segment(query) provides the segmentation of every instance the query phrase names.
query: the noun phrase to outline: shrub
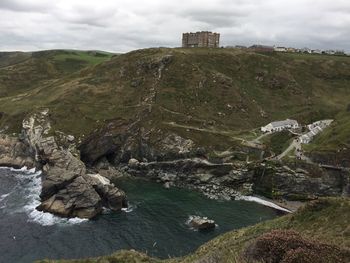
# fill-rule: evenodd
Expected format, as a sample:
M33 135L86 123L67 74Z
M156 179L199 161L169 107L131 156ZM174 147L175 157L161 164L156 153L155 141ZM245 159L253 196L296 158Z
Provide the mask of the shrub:
M259 237L249 246L244 250L244 256L249 262L254 261L260 261L268 263L342 263L349 262L350 256L350 250L345 249L332 245L321 243L317 241L303 238L301 236L298 232L287 230L274 230Z

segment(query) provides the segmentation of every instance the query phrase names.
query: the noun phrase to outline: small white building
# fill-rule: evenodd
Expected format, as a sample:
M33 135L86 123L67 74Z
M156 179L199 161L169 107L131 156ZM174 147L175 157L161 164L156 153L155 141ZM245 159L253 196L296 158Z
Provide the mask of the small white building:
M328 119L330 120L323 120L317 121L311 124L307 125L307 127L309 130L309 132L299 137L301 143L306 144L310 143L316 135L322 132L326 127L330 125L333 121L333 120Z
M324 120L317 121L311 124L307 125L307 127L310 131L316 127L321 127L319 128L323 129L330 125L333 121L334 120L328 119Z
M279 52L287 52L288 51L286 47L274 47L274 51Z
M296 120L286 119L287 120L272 122L265 126L261 127L261 131L264 132L277 132L288 129L297 129L299 126L298 122Z

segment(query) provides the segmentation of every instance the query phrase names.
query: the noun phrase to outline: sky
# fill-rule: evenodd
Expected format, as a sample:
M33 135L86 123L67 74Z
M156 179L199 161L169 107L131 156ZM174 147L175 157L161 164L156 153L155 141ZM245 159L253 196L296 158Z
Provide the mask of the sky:
M306 47L314 49L338 49L350 52L350 0L195 0L40 0L0 0L0 50L7 51L19 50L30 51L49 49L67 49L100 50L116 52L126 52L135 49L153 47L177 47L181 45L182 32L213 31L221 33L221 40L220 45L225 46L263 44L267 45L288 46L301 48Z

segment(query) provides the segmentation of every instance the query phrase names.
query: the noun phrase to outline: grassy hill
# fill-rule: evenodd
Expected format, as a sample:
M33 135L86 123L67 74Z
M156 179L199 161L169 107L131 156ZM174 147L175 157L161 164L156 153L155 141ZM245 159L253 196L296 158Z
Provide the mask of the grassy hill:
M182 136L194 140L197 144L224 149L236 144L243 134L271 121L286 118L294 118L305 124L323 118L333 118L340 112L345 112L350 100L350 57L302 54L264 54L233 49L172 49L161 48L139 50L117 56L100 52L60 51L33 52L27 60L0 68L0 129L7 127L7 132L18 132L20 121L26 114L36 109L46 107L51 108L51 116L54 128L79 137L85 135L117 118L133 121L138 120L141 126L151 131L173 131ZM327 138L322 139L327 144Z
M244 250L259 237L274 230L292 230L301 234L302 238L311 239L315 244L324 243L341 248L350 248L350 211L350 199L333 198L331 199L321 199L308 204L303 208L299 209L296 213L291 214L275 219L258 224L257 225L226 233L210 241L202 246L192 254L181 258L162 260L151 258L146 255L133 251L123 251L107 256L93 259L52 261L48 260L38 262L65 263L69 262L82 263L105 262L107 263L118 262L166 262L171 263L180 262L184 263L197 262L212 262L239 263L246 262L242 255ZM345 260L340 262L346 262L350 257L349 253ZM326 261L322 262L334 263L339 261ZM290 262L306 262L304 261L287 261ZM329 254L335 253L335 248ZM307 261L310 262L321 262L319 261Z

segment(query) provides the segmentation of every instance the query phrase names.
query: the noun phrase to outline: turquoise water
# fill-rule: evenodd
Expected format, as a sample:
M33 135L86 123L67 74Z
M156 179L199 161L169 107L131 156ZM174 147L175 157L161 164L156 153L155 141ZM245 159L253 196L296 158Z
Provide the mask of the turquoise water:
M0 169L0 262L31 262L36 259L51 258L81 258L109 254L119 249L133 249L145 252L152 256L163 258L185 255L193 251L207 241L229 230L237 229L276 217L280 213L275 210L256 203L244 201L220 201L210 200L198 193L183 189L166 189L158 184L141 180L122 179L116 182L127 194L130 207L127 211L112 213L108 211L94 220L71 220L61 219L48 214L35 211L34 207L38 202L38 195L40 191L40 174ZM216 221L218 225L214 230L201 232L192 229L185 223L191 215L205 216Z

